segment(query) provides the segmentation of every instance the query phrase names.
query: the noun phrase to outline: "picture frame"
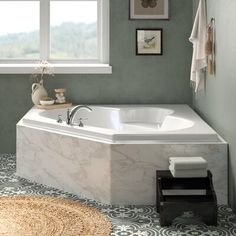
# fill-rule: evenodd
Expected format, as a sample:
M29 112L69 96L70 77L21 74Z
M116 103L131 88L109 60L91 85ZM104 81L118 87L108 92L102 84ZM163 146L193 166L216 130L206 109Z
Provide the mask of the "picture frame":
M146 29L140 28L138 29L136 29L136 55L159 55L163 55L163 29L160 28L156 29L144 28Z
M130 0L130 11L129 18L130 20L135 19L154 19L165 20L169 20L169 0Z

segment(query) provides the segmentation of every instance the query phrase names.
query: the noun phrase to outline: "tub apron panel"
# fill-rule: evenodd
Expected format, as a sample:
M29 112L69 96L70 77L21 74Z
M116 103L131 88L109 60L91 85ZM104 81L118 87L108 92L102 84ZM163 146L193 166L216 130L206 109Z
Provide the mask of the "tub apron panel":
M213 173L213 178L218 200L218 203L226 204L228 199L227 156L227 144L223 142L213 143L182 143L176 144L172 143L140 144L112 144L93 141L67 134L61 134L55 131L49 131L38 128L26 126L20 122L17 126L17 175L40 183L105 203L112 204L126 205L130 204L143 205L151 205L155 204L155 171L158 169L168 169L168 158L171 156L201 156L208 160L209 168Z

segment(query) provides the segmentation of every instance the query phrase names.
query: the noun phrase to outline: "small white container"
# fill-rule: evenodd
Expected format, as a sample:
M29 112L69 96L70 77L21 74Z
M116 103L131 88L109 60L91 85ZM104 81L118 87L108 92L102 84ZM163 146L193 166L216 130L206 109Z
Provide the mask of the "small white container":
M53 105L55 101L53 100L43 101L45 100L40 100L40 104L44 106L47 105Z

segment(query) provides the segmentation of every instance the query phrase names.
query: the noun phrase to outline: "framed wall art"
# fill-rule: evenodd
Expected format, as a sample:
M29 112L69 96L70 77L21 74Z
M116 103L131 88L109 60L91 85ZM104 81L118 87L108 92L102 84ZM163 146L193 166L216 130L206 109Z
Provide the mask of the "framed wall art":
M161 29L136 29L136 55L162 55L163 53L162 39L163 37L163 30Z
M130 19L169 19L169 0L130 0Z

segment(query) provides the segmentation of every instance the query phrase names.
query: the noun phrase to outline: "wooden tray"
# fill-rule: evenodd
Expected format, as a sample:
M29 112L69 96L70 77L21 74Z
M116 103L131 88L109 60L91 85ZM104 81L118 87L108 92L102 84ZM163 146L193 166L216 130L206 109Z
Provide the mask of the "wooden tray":
M60 104L46 105L36 105L35 107L39 109L50 110L54 109L58 109L67 108L72 106L72 103L67 102L67 103Z

